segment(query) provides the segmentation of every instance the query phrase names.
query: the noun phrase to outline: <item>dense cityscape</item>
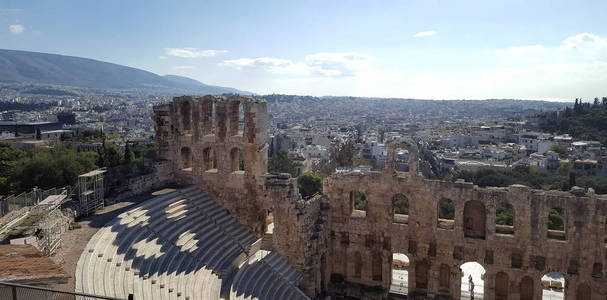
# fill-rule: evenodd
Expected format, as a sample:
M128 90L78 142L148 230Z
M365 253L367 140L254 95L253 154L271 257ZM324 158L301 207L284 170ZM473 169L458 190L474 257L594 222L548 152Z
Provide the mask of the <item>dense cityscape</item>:
M595 1L364 1L72 1L0 1L0 300L78 299L111 300L607 300L607 32L604 24L607 2Z

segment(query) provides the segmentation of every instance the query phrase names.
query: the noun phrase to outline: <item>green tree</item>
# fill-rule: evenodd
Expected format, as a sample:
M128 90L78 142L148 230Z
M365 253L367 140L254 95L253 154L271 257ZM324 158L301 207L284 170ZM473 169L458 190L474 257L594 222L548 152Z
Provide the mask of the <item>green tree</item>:
M496 210L496 224L500 225L504 225L513 226L514 220L514 210L511 204L506 204L504 205L500 205Z
M409 209L409 202L406 196L405 196L401 194L396 194L392 199L394 211L395 214L399 214L408 215Z
M353 191L352 194L354 205L354 209L366 211L367 205L366 195L365 194L358 191Z
M48 189L54 187L61 187L74 184L76 182L78 175L97 168L95 164L98 156L93 152L78 152L73 149L58 147L57 148L40 150L30 152L24 157L17 161L11 176L9 180L15 183L15 192L28 191L36 186L44 189Z
M268 164L268 171L271 173L287 173L291 174L294 178L297 174L296 164L288 157L288 152L285 150L279 150L269 159Z
M439 218L444 219L448 219L453 220L454 218L455 211L454 204L452 200L447 198L441 198L439 201Z
M555 152L561 155L568 155L568 149L566 147L559 145L553 145L550 149L550 150Z
M130 165L135 159L135 155L131 148L129 143L127 142L125 146L124 155L124 163Z
M353 143L349 142L337 145L331 148L330 155L330 159L339 167L349 167L353 165L354 147Z
M564 218L563 213L561 208L552 208L549 213L549 217L548 228L551 230L558 230L563 231L564 229Z
M574 172L570 172L569 175L569 186L572 187L576 186L576 177Z
M298 188L300 193L304 199L306 199L318 193L322 193L322 177L319 175L311 172L307 172L300 175L297 179Z
M8 179L12 176L14 168L18 161L26 156L26 152L21 151L13 148L12 144L0 142L0 195L7 195L11 193L13 189L13 181Z
M98 153L98 163L97 163L99 167L114 167L120 165L123 160L122 154L119 150L117 146L113 144L108 144L104 142L102 147L99 148Z

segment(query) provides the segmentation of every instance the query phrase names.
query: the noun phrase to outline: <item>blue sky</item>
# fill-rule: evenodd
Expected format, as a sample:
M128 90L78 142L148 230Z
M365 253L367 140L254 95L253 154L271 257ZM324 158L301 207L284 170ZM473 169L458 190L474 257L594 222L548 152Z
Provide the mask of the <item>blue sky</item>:
M0 48L46 52L91 58L140 68L160 74L175 74L187 76L209 84L229 86L262 94L279 93L314 95L337 95L455 99L503 98L564 99L579 97L590 98L607 95L607 1L283 1L92 1L50 1L0 0Z

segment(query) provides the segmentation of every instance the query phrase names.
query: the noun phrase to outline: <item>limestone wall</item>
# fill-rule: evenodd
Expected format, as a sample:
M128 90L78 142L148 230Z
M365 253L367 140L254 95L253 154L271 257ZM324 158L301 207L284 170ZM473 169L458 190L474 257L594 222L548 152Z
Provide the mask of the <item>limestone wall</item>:
M540 277L549 272L558 272L565 275L565 299L605 299L607 295L606 265L607 259L607 198L591 192L575 195L569 192L535 190L522 186L512 186L505 188L480 188L469 183L429 180L419 176L418 149L412 140L395 141L388 145L388 160L382 172L338 174L324 179L324 195L304 201L299 194L295 181L286 174L267 175L267 110L265 101L238 96L228 98L216 96L192 97L175 97L171 103L154 107L157 152L164 161L157 169L158 179L198 184L260 238L266 232L268 213L272 212L274 223L272 247L303 275L300 286L310 297L325 294L365 299L387 299L391 280L393 252L408 255L409 298L416 296L447 299L460 299L461 265L466 262L478 262L485 268L484 283L485 299L541 299L542 290ZM496 209L503 204L511 204L514 210L514 226L496 225ZM562 209L565 216L564 231L548 231L548 214L553 207ZM454 207L454 220L439 219L439 200L449 198ZM408 172L401 172L402 162L392 161L399 148L409 151ZM393 198L397 193L408 199L408 213L396 213ZM355 209L364 193L365 210Z
M200 97L185 96L173 98L173 102L154 107L156 138L159 157L169 162L163 172L178 182L193 183L201 187L234 215L239 216L239 220L259 236L264 233L267 210L262 207L263 176L267 171L267 110L265 100L256 100L249 97L235 96L228 98L220 96L206 96Z
M485 299L541 299L542 290L540 278L548 272L559 272L565 276L566 284L565 291L566 299L573 299L588 286L592 292L592 299L605 299L607 292L604 267L607 263L607 197L594 195L592 191L582 196L576 196L568 192L535 190L522 186L511 186L507 188L480 188L469 183L457 183L423 179L419 174L394 172L389 163L385 171L366 174L353 174L335 175L325 180L324 191L330 199L330 231L328 266L334 281L343 281L355 287L359 284L366 286L380 286L387 292L391 281L392 253L403 253L409 257L409 294L438 295L460 299L461 265L466 262L479 262L484 268ZM515 210L514 227L496 226L496 206L509 202ZM565 232L548 232L548 212L555 207L563 209L565 216ZM439 221L439 198L451 198L455 208L454 221ZM392 199L395 194L405 195L409 202L408 216L395 216ZM354 210L351 191L358 191L365 194L367 203L366 212ZM360 297L360 289L352 288L338 292Z

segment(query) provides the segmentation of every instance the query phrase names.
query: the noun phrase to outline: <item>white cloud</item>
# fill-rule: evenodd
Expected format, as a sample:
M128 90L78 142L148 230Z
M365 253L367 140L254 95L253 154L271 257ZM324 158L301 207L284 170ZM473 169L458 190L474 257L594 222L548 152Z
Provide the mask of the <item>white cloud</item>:
M366 54L362 54L353 52L348 53L319 53L306 56L306 63L318 73L324 76L334 77L345 76L351 76L364 69L369 65L369 63L375 60L375 58Z
M194 67L192 66L173 66L172 69L175 70L185 70L194 69Z
M351 76L362 70L368 66L369 62L373 61L374 57L364 54L351 52L349 53L319 53L306 56L304 62L296 62L286 59L268 57L250 58L243 58L231 60L226 60L218 65L233 68L239 70L263 70L275 74L306 75L317 75L323 77L336 77Z
M167 59L167 56L160 55L162 56L158 56L158 59L164 60Z
M603 95L605 91L604 84L607 80L607 38L588 33L583 33L569 37L563 37L562 41L554 45L541 45L537 44L513 46L498 50L487 56L485 51L480 51L479 57L468 58L473 68L443 68L439 70L409 70L402 67L387 65L389 57L377 57L378 63L374 64L375 58L367 54L349 53L319 53L307 55L303 58L290 60L277 58L247 58L225 61L221 65L243 70L248 69L297 76L243 76L239 88L254 91L261 94L270 93L281 93L322 96L331 95L381 97L397 97L425 99L476 99L501 98L569 100L579 97L590 99Z
M252 70L262 70L277 74L309 74L310 71L306 65L302 64L294 63L290 60L270 57L261 57L257 58L243 58L231 60L226 60L219 64L221 66L227 66L239 70L243 70L247 69Z
M566 38L561 46L558 50L560 50L560 54L567 56L571 60L579 60L592 61L594 60L607 61L607 40L594 34L584 32L577 35Z
M23 33L25 29L23 25L18 24L14 24L9 26L9 31L14 35L19 35Z
M569 50L581 50L591 48L601 47L605 46L606 42L605 40L598 36L590 33L585 32L574 36L571 36L564 40L563 44L562 49Z
M190 58L207 57L216 56L217 54L226 53L229 51L225 50L202 50L195 48L166 48L165 51L166 55L178 57L183 58Z
M424 37L436 35L438 33L435 31L424 31L416 33L413 37Z

